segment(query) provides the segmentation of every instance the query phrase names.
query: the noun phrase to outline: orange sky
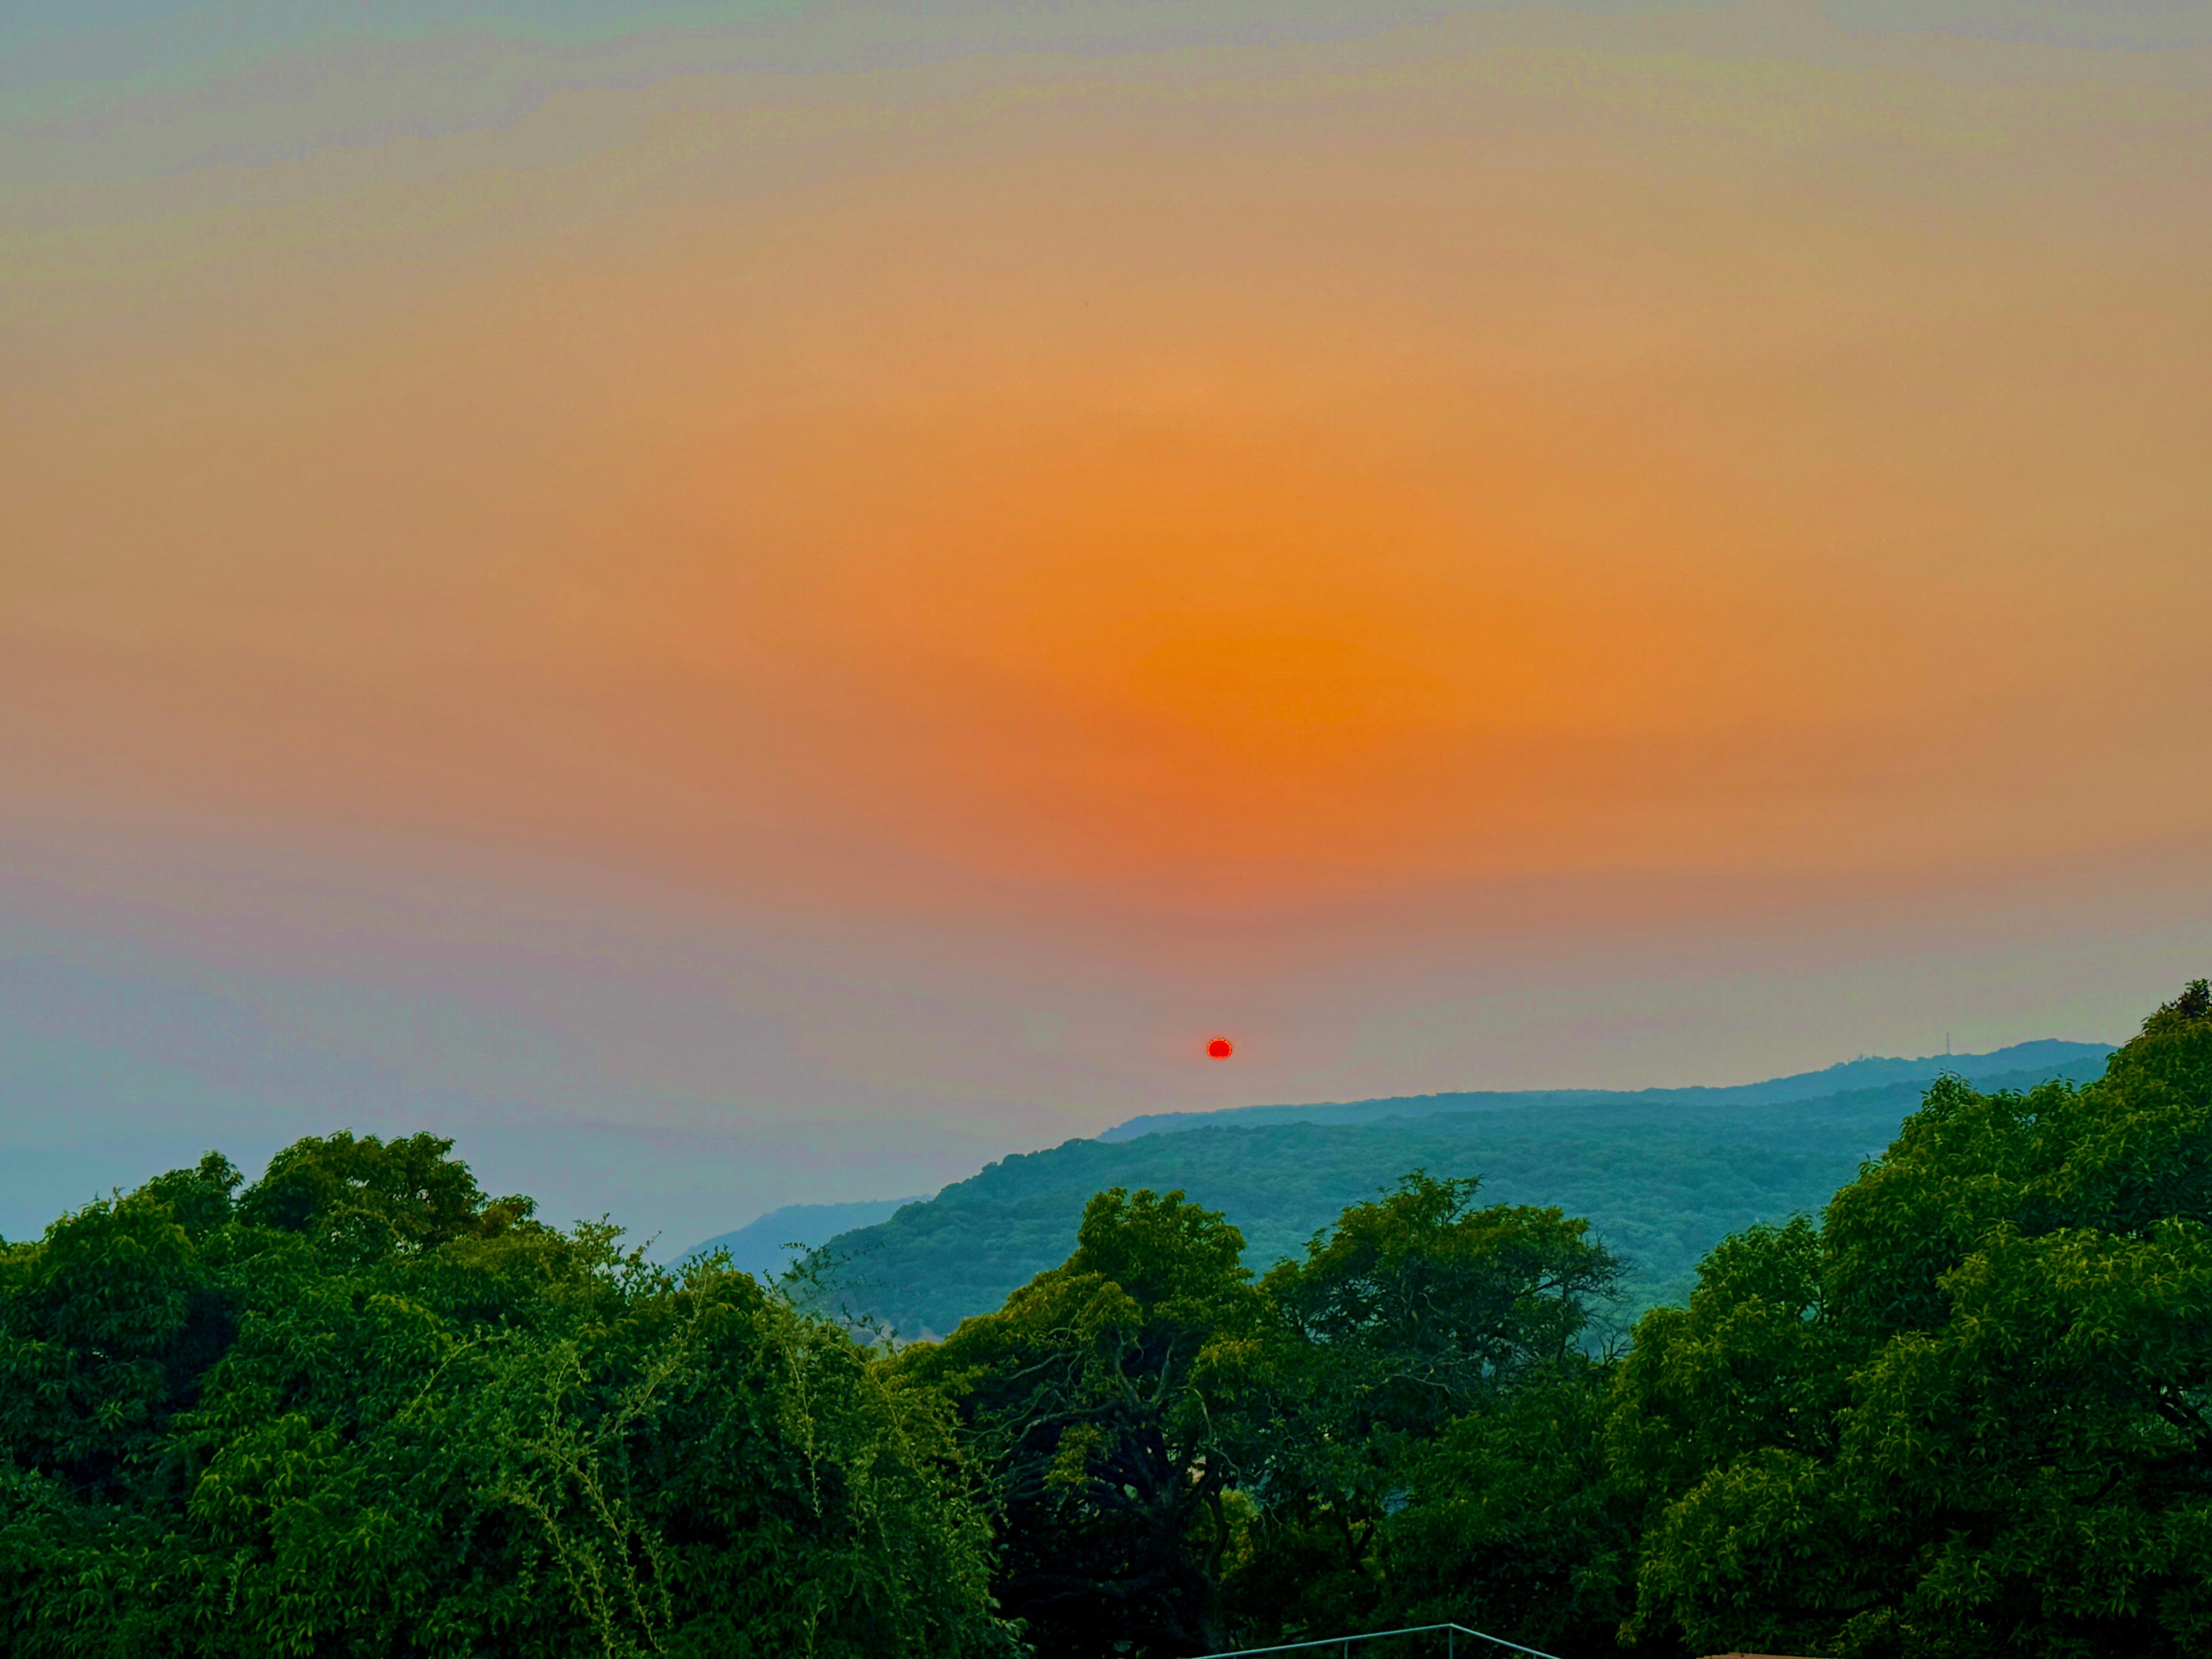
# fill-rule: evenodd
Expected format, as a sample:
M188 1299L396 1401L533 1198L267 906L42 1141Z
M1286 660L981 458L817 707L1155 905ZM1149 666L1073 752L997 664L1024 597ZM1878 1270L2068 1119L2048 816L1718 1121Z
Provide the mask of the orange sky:
M0 129L0 790L26 836L159 848L182 831L295 852L355 836L364 870L447 857L550 891L633 879L775 930L785 956L878 927L838 983L906 985L954 939L1043 941L1065 1023L1095 1024L1146 1057L1008 1078L883 1036L881 1064L731 1081L799 1115L924 1095L1037 1102L1077 1128L1195 1091L1312 1091L1553 1080L1478 1020L1409 1068L1182 1075L1180 1024L1325 1024L1345 986L1282 975L1450 949L1474 919L1540 956L1607 919L1727 955L1750 907L1804 972L1882 977L1882 954L1847 942L1856 906L1970 906L1991 962L2033 935L2053 952L2003 1039L2095 1002L2040 907L2171 881L2212 825L2203 642L2212 611L2205 386L2212 384L2211 48L2151 6L2111 41L2063 37L1993 1L1938 33L1882 32L1869 7L1410 8L1401 19L1164 7L1085 33L1080 13L800 9L747 22L555 29L526 7L367 41L331 31L185 64L20 88ZM1679 1049L1715 1077L1820 1043L1911 1047L1916 1009L1869 991L1863 1025ZM1643 1083L1644 1050L1598 1046L1584 1070ZM908 1030L858 991L842 1030ZM343 963L362 945L334 922L314 949ZM975 1008L1007 981L975 967Z

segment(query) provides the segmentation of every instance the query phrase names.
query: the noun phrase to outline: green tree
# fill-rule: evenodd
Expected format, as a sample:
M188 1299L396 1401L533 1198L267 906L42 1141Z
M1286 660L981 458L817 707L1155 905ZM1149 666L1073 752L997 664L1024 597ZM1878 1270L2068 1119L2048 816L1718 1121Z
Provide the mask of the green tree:
M231 1205L235 1174L216 1159L58 1221L41 1241L0 1255L0 1418L11 1430L0 1471L0 1644L11 1655L763 1655L990 1654L1012 1650L988 1597L989 1538L940 1401L831 1328L712 1260L675 1277L621 1249L611 1227L561 1232L530 1220L526 1200L487 1201L443 1140L334 1136L294 1146Z
M1263 1326L1263 1302L1239 1261L1243 1237L1218 1214L1184 1201L1182 1193L1100 1193L1086 1206L1075 1250L1063 1266L1040 1274L995 1313L967 1321L942 1344L916 1346L901 1358L908 1374L945 1389L958 1403L970 1443L992 1473L1000 1516L999 1595L1041 1651L1060 1656L1198 1653L1225 1645L1218 1581L1234 1528L1227 1497L1238 1479L1239 1409Z
M1611 1468L1626 1490L1647 1505L1648 1535L1639 1571L1639 1600L1633 1635L1654 1640L1678 1625L1698 1651L1735 1646L1777 1652L1814 1652L1850 1612L1867 1605L1875 1570L1863 1540L1827 1509L1817 1474L1832 1457L1848 1386L1848 1363L1824 1316L1821 1235L1802 1217L1782 1227L1756 1227L1724 1242L1706 1258L1686 1308L1655 1310L1640 1321L1618 1375L1606 1438ZM1726 1616L1654 1617L1680 1566L1728 1575L1736 1598ZM1772 1535L1772 1548L1747 1553L1735 1518L1748 1512Z
M1619 1655L1618 1630L1632 1607L1639 1514L1635 1498L1607 1470L1601 1441L1611 1377L1603 1365L1578 1360L1521 1380L1489 1405L1454 1419L1435 1439L1411 1449L1402 1466L1404 1487L1382 1520L1377 1554L1386 1620L1394 1626L1455 1621L1567 1658Z
M495 1231L535 1210L532 1200L514 1197L488 1203L466 1164L450 1157L453 1141L424 1133L386 1142L341 1131L331 1136L303 1138L277 1154L263 1176L238 1200L237 1217L245 1225L307 1235L328 1247L360 1249L372 1255L429 1248L466 1235Z
M1385 1520L1417 1487L1413 1468L1438 1435L1471 1413L1495 1410L1527 1384L1578 1376L1589 1364L1581 1345L1620 1269L1613 1257L1588 1237L1587 1224L1549 1208L1473 1203L1480 1182L1413 1172L1379 1199L1346 1207L1334 1227L1310 1240L1304 1261L1279 1263L1263 1281L1273 1320L1264 1365L1266 1419L1248 1428L1245 1462L1257 1507L1231 1585L1243 1629L1250 1635L1324 1634L1374 1622L1395 1603L1378 1554Z
M236 1334L232 1298L201 1255L200 1242L223 1223L238 1175L212 1153L196 1170L172 1172L131 1195L95 1203L54 1224L41 1243L0 1247L0 1429L17 1468L52 1477L69 1492L114 1495L159 1476L172 1417L195 1399L200 1379Z
M1679 1630L1703 1646L1771 1644L1844 1655L2179 1656L2212 1650L2212 994L2198 981L2152 1017L2095 1083L1983 1096L1956 1079L1939 1083L1885 1157L1835 1197L1818 1237L1802 1226L1716 1251L1686 1313L1648 1316L1620 1383L1610 1432L1616 1467L1652 1507L1633 1630Z

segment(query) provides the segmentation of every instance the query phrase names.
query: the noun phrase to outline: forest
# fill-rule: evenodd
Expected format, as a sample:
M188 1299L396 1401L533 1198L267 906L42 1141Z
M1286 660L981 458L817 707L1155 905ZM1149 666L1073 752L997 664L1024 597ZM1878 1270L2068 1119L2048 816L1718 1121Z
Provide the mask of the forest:
M1233 1218L1246 1242L1245 1263L1259 1271L1297 1255L1343 1211L1413 1169L1480 1173L1487 1200L1556 1206L1585 1219L1620 1269L1599 1317L1610 1327L1688 1294L1700 1259L1724 1237L1753 1223L1814 1213L1893 1137L1938 1070L1920 1079L1773 1097L1762 1089L1493 1096L1470 1110L1464 1097L1362 1103L1303 1121L1280 1121L1274 1108L1214 1115L1181 1132L1074 1140L1039 1152L1009 1157L884 1219L829 1239L811 1268L837 1308L878 1321L901 1338L934 1337L985 1311L1069 1254L1090 1195L1111 1188L1172 1189ZM2097 1049L2026 1067L1967 1074L1984 1091L2026 1090L2055 1076L2095 1077L2108 1051ZM1433 1108L1419 1115L1383 1117L1362 1107ZM1864 1061L1844 1074L1899 1063Z
M10 1655L1042 1656L1157 1659L1448 1620L1565 1658L1748 1650L1846 1659L2179 1657L2212 1651L2212 989L2200 980L2150 1016L2095 1079L2008 1089L1942 1078L1815 1215L1776 1216L1714 1242L1680 1297L1620 1320L1624 1264L1584 1218L1558 1204L1502 1200L1478 1167L1409 1166L1260 1272L1233 1218L1177 1189L1107 1185L1084 1202L1069 1253L940 1340L900 1343L828 1304L819 1272L767 1286L715 1256L662 1269L606 1227L551 1228L526 1198L488 1196L441 1139L332 1135L295 1143L251 1184L220 1154L59 1218L38 1240L0 1246L0 1627Z

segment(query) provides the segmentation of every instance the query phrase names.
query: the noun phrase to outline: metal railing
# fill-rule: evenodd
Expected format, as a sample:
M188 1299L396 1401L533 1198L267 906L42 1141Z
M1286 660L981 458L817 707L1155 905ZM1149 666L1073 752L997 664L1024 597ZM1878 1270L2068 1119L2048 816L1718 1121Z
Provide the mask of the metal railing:
M1447 1633L1447 1659L1456 1659L1456 1637L1462 1634L1538 1659L1555 1659L1554 1656L1455 1624L1442 1623L1256 1648L1226 1650L1201 1656L1201 1659L1249 1659L1257 1656L1334 1649L1349 1656L1352 1644L1441 1631Z

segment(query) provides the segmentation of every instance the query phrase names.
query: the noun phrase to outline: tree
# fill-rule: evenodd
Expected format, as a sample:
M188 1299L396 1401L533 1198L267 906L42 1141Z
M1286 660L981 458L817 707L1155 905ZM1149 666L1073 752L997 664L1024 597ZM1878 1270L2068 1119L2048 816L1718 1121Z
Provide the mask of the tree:
M1616 1466L1653 1506L1633 1629L1679 1631L1707 1647L1788 1643L1844 1656L2177 1656L2212 1650L2212 994L2200 980L2152 1016L2096 1083L1982 1096L1955 1079L1938 1083L1887 1154L1832 1201L1818 1240L1803 1226L1714 1255L1686 1315L1654 1313L1640 1324L1611 1423Z
M202 1378L236 1333L233 1301L202 1256L199 1243L228 1216L229 1192L240 1178L226 1162L212 1153L196 1171L173 1171L135 1194L94 1203L53 1224L42 1243L0 1248L0 1430L18 1468L52 1478L73 1494L113 1495L156 1477L173 1415L193 1402Z
M996 1655L1013 1648L988 1599L989 1531L960 1462L948 1408L829 1324L800 1314L720 1261L672 1275L620 1249L612 1227L562 1232L531 1221L526 1200L487 1200L444 1141L423 1135L389 1143L343 1134L296 1144L232 1205L236 1174L217 1158L58 1221L42 1241L0 1255L0 1625L10 1656L566 1655Z
M1553 1209L1504 1205L1474 1206L1479 1178L1437 1179L1417 1170L1378 1200L1346 1207L1333 1228L1310 1240L1305 1261L1278 1263L1264 1283L1283 1325L1318 1361L1315 1391L1358 1437L1374 1431L1425 1437L1456 1415L1502 1394L1532 1370L1555 1368L1577 1351L1596 1301L1610 1294L1619 1262L1588 1237L1588 1224Z
M1279 1263L1263 1281L1274 1319L1265 1367L1268 1420L1246 1432L1254 1444L1244 1458L1257 1508L1231 1589L1248 1636L1327 1633L1374 1621L1395 1600L1376 1552L1386 1519L1417 1486L1413 1469L1440 1434L1470 1413L1497 1409L1526 1383L1579 1375L1589 1364L1581 1347L1596 1303L1608 1294L1620 1265L1587 1237L1587 1224L1549 1208L1474 1205L1476 1179L1441 1180L1416 1170L1377 1200L1346 1207L1334 1227L1310 1240L1304 1261Z
M1607 1468L1601 1437L1611 1378L1607 1366L1585 1361L1522 1376L1514 1389L1451 1422L1435 1439L1410 1449L1402 1466L1403 1487L1381 1520L1377 1555L1385 1619L1393 1626L1455 1621L1569 1659L1619 1655L1618 1628L1632 1607L1639 1505Z
M911 1375L945 1389L958 1404L969 1442L991 1473L1001 1522L998 1595L1040 1650L1060 1656L1200 1653L1225 1645L1217 1580L1234 1528L1226 1498L1237 1479L1237 1409L1261 1331L1263 1303L1239 1261L1243 1237L1218 1214L1186 1202L1182 1194L1115 1189L1097 1195L1086 1206L1075 1249L1063 1266L1040 1274L995 1313L967 1321L945 1342L908 1349L901 1363Z
M240 1196L236 1214L243 1224L310 1235L331 1247L359 1249L374 1255L431 1248L464 1236L494 1232L532 1213L535 1203L520 1196L488 1203L466 1164L450 1157L453 1140L422 1133L386 1142L341 1131L329 1137L306 1137L277 1153L262 1179Z
M1647 1511L1632 1637L1655 1640L1680 1626L1697 1652L1734 1647L1777 1652L1817 1651L1843 1617L1868 1603L1869 1542L1828 1510L1816 1474L1832 1455L1847 1391L1848 1365L1823 1315L1822 1238L1802 1217L1782 1227L1758 1226L1726 1241L1706 1257L1686 1310L1653 1310L1637 1324L1632 1346L1620 1368L1605 1437L1612 1473ZM1735 1598L1727 1613L1684 1614L1674 1586L1683 1571L1726 1576ZM1741 1516L1772 1547L1747 1556Z

